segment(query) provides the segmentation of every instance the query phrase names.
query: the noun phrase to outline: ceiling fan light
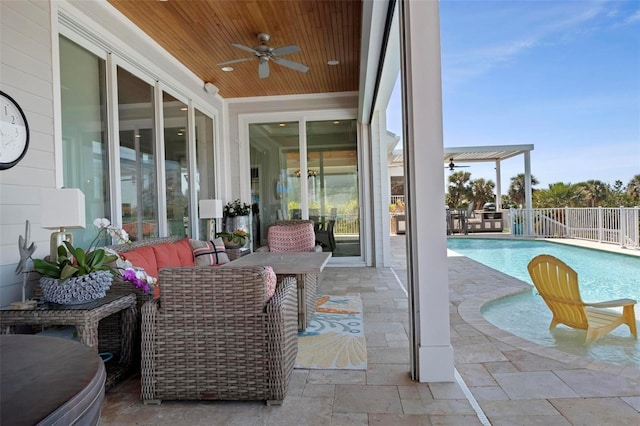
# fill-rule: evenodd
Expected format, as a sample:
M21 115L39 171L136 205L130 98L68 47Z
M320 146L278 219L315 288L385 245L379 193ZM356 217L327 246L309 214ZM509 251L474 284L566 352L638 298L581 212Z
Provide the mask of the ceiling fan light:
M340 64L340 61L338 60L329 60L327 63L328 65L333 66Z
M234 68L230 66L225 66L220 69L225 72L230 72L234 70Z

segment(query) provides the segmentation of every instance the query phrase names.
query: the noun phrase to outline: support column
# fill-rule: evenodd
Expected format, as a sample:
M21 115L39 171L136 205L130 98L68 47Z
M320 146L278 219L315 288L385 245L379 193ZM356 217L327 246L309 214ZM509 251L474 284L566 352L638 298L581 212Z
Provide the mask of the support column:
M442 171L443 139L439 14L438 1L400 1L403 110L403 132L407 203L407 247L410 318L412 346L411 359L412 377L422 382L454 381L453 351L450 341L448 269L447 265L444 199L444 177Z
M531 173L530 151L525 151L524 154L525 179L525 209L532 209L532 196Z
M501 185L501 171L500 166L501 164L499 160L497 160L495 169L496 171L496 211L501 211L502 209L502 203L501 196L502 198Z
M531 175L530 152L525 150L524 155L525 177L525 209L527 209L526 231L529 236L533 235L533 218L531 213L532 205L532 194Z

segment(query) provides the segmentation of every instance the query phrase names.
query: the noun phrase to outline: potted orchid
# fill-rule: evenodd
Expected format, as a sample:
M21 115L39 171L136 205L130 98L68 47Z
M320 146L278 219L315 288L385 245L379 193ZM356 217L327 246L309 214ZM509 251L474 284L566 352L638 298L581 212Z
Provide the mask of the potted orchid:
M146 292L150 291L151 287L155 282L155 278L149 277L142 270L134 268L130 263L122 259L118 254L111 250L94 247L103 235L108 235L120 243L130 243L128 235L123 229L113 227L107 218L97 218L93 223L98 229L98 233L86 250L72 245L67 241L62 245L58 247L58 259L54 262L44 259L33 259L34 269L41 274L40 283L45 300L63 304L77 304L86 303L105 296L112 283L114 273L119 274L125 280Z

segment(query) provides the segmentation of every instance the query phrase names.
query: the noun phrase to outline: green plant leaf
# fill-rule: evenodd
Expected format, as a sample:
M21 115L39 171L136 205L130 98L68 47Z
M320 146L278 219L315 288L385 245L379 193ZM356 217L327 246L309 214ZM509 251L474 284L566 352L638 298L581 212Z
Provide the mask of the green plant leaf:
M65 245L61 245L57 247L57 249L58 259L65 258L68 256L68 252L66 247L64 246L69 243L66 241L65 240Z
M42 259L33 259L34 269L39 273L44 276L52 278L59 278L61 270L57 265Z
M86 262L89 267L91 268L95 268L101 266L105 258L105 254L104 250L100 249L96 249L88 253Z
M78 268L75 267L70 265L66 265L62 270L60 274L60 279L66 279L71 277L78 272Z

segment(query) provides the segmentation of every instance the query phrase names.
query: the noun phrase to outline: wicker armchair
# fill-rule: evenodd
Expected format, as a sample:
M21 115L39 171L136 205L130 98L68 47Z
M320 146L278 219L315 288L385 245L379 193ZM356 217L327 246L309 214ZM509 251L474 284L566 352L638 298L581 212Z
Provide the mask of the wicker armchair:
M257 248L256 251L263 252L306 252L304 251L318 252L322 252L322 246L315 244L314 222L310 220L301 220L296 219L292 220L280 220L268 228L268 245Z
M232 400L265 400L268 405L281 404L285 396L297 353L297 303L296 280L291 277L284 278L278 285L274 296L265 304L267 285L263 267L232 268L183 267L161 269L159 280L172 284L162 288L161 296L144 304L142 310L142 341L141 398L146 403L158 403L162 400L196 400L209 399Z

